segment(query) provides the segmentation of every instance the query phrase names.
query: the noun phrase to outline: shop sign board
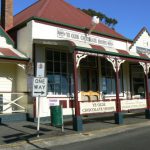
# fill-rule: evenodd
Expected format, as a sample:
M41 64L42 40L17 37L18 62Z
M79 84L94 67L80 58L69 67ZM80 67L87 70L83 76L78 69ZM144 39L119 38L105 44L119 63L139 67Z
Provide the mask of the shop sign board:
M149 55L150 53L150 49L148 48L147 48L136 46L136 49L137 53L140 53Z
M84 33L78 32L73 31L64 29L62 28L57 28L57 37L60 38L72 40L83 42L87 42L85 43L100 45L110 47L114 47L114 43L113 40L100 37L91 35L85 35Z
M146 108L146 99L137 99L133 100L122 100L121 103L121 110L128 110L141 109Z
M107 102L80 102L80 113L83 114L88 114L99 113L112 112L116 111L115 101L109 101Z
M49 99L49 106L58 106L59 104L59 100L57 99Z
M43 97L47 96L47 78L44 78L36 77L34 78L33 79L33 86L32 93L33 97Z

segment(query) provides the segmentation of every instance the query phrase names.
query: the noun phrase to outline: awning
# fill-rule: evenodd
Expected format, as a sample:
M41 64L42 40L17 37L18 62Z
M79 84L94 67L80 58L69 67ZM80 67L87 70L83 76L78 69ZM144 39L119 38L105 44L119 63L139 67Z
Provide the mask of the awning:
M12 60L23 61L27 61L30 59L26 56L21 52L16 49L10 44L8 44L5 37L0 36L0 60L6 60L7 58L7 61Z
M13 48L1 48L0 46L0 59L6 59L17 60L21 60L25 61L29 60L29 58L25 56L25 55Z
M91 45L91 48L90 49L81 47L77 47L76 49L79 49L77 50L88 52L101 54L115 56L126 58L129 58L141 60L150 61L150 56L149 56L145 54L140 54L138 53L125 50L122 50L109 47L101 46Z
M55 45L55 46L60 45L64 45L69 47L70 51L74 51L74 50L86 52L93 53L95 53L107 55L116 56L120 57L125 58L137 59L141 61L141 60L146 61L150 61L150 56L149 56L145 54L141 54L134 52L128 51L126 50L116 49L112 47L100 46L89 44L85 42L76 41L70 40L50 40L38 39L34 39L34 43L38 44Z

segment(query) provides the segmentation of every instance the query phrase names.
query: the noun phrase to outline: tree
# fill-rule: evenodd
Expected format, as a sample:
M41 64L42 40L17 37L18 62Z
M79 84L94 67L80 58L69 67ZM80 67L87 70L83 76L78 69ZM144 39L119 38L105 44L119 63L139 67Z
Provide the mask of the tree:
M116 19L108 17L104 14L100 12L98 12L92 9L80 9L80 10L89 15L93 17L94 16L98 16L100 19L100 21L109 27L113 29L114 29L115 26L118 22Z

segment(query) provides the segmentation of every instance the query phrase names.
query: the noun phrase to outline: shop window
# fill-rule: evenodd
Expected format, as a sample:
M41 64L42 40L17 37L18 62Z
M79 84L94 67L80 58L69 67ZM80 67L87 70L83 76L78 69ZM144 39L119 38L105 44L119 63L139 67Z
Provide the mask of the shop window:
M86 67L91 68L97 68L97 61L96 57L90 56L87 57L81 60L80 65L81 67L85 67L88 68Z
M73 68L72 55L70 53L57 51L55 50L47 49L46 52L46 64L47 70L46 68L48 80L48 92L52 94L53 95L72 95L73 91Z
M139 64L135 65L133 63L130 67L132 68L130 68L131 70L131 83L132 91L132 95L140 95L143 99L145 96L145 85L144 76L144 72L142 66L138 65Z
M102 90L103 94L107 95L105 94L115 95L116 93L116 87L115 76L115 72L114 72L112 64L105 59L101 59L101 65L102 81ZM121 66L119 73L119 78L120 88L120 92L123 91L123 77L122 68Z

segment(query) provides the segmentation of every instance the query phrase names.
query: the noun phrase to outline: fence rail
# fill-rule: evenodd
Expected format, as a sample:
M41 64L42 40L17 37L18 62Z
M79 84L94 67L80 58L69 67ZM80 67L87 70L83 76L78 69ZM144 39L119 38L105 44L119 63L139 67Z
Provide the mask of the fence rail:
M28 92L11 92L1 91L0 94L0 113L7 113L22 112L26 112L27 100L26 101L25 96L29 95L28 94Z

